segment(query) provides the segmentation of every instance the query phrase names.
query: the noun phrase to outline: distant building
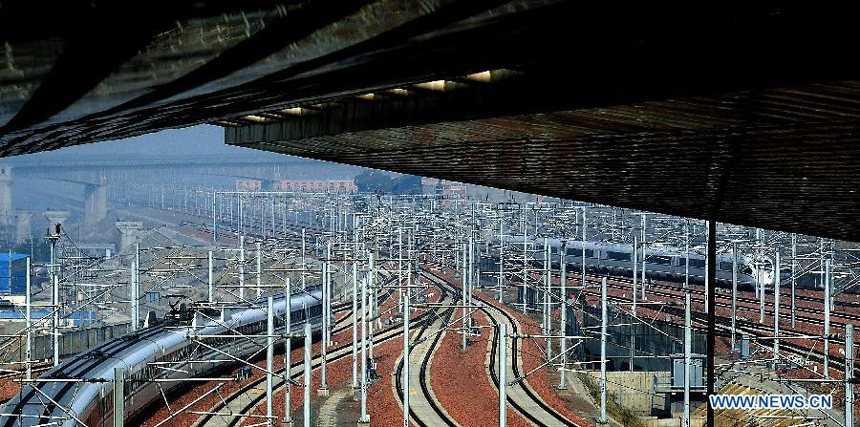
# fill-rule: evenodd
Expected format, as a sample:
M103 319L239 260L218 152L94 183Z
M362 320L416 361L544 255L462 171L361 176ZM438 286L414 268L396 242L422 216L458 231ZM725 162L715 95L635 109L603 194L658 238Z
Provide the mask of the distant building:
M330 192L353 193L359 191L353 180L279 180L277 181L268 182L266 190L273 191L302 192ZM257 180L244 179L236 181L236 191L259 191L263 190L263 181Z
M433 195L437 194L437 188L441 188L441 180L434 178L427 178L425 177L421 179L422 190L424 194Z
M457 182L433 178L422 178L421 183L424 193L451 198L465 198L468 192L466 184Z
M262 181L258 180L252 180L247 179L243 180L236 180L236 191L260 191L262 188Z
M465 184L457 182L449 181L442 181L441 190L441 195L452 198L465 198L467 195L467 188Z
M352 180L281 180L274 182L273 189L275 191L308 192L332 192L353 193L357 191L357 187Z

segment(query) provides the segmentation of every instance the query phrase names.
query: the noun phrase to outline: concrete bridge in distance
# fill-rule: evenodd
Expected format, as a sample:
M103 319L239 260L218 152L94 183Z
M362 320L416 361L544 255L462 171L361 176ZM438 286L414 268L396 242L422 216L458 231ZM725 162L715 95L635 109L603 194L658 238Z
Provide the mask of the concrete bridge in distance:
M107 214L107 185L133 181L152 180L163 180L167 177L177 176L171 172L180 172L185 175L215 176L257 180L262 181L264 188L281 179L306 178L348 179L357 174L358 168L331 164L334 169L322 172L319 161L294 157L261 153L262 154L173 156L107 155L35 156L12 158L0 164L0 224L9 226L16 214L12 202L12 184L14 179L40 179L80 184L83 188L84 212L84 223L88 225L101 221Z

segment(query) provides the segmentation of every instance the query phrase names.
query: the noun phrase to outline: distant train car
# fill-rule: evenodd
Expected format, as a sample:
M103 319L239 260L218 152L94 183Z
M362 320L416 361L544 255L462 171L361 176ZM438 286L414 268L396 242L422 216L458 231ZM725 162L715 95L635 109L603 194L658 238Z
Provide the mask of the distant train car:
M96 348L69 358L39 379L72 379L72 381L38 381L33 385L24 385L20 393L7 402L0 417L0 427L31 427L49 425L72 427L84 424L88 426L113 426L113 387L114 369L118 367L126 368L124 419L131 419L162 398L160 394L169 392L183 385L182 379L207 375L220 367L214 360L226 358L221 352L240 358L248 358L265 345L265 339L244 339L214 338L210 336L232 331L253 335L266 331L267 313L264 309L245 309L229 314L216 321L200 321L198 325L156 325L104 343ZM300 332L308 321L317 327L322 319L321 291L312 291L295 295L291 300L292 332ZM281 298L275 301L276 327L283 328L281 320L286 308L285 299ZM155 382L150 379L174 379L178 381ZM188 338L193 334L205 337L194 341Z
M586 272L621 275L633 275L633 245L628 243L612 243L567 241L566 261L569 271L580 271L584 249ZM669 248L645 247L645 277L666 280L684 280L686 259L684 250ZM773 274L770 260L762 260L757 264L750 256L740 255L737 260L737 277L739 286L749 286L759 283L768 286L773 285ZM693 252L689 254L689 275L691 283L704 283L706 259L703 255ZM717 255L716 281L723 285L732 285L732 256L724 254ZM557 239L547 239L548 245L553 248L552 263L560 262L561 241ZM542 263L544 239L539 238L532 242L537 250L536 256ZM506 237L506 242L513 244L522 244L523 240L521 236ZM642 255L640 246L637 269L641 275L642 269Z

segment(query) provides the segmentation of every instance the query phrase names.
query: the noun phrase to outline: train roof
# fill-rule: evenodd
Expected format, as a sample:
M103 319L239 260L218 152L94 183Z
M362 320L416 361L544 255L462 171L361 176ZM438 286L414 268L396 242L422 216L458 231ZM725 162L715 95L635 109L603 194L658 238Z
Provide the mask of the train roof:
M580 240L566 240L568 249L579 249L583 247L587 250L604 250L631 253L633 244L629 243L619 243L587 241L583 244ZM686 254L683 248L672 246L665 246L647 245L645 251L648 256L660 256L685 257ZM556 238L528 237L528 241L533 243L538 246L543 246L545 240L552 247L557 248L562 245L562 240ZM522 244L523 240L523 236L505 236L505 241L514 244ZM690 259L704 259L705 255L692 250L690 250ZM717 254L717 259L731 261L731 255L727 254ZM739 262L749 261L750 257L746 255L738 255Z

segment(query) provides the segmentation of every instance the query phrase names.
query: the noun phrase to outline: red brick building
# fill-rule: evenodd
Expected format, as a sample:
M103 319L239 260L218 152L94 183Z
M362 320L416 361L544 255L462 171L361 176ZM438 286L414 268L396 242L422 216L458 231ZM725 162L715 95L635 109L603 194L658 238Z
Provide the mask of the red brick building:
M310 192L343 192L352 193L357 191L357 187L352 180L281 180L274 183L274 191Z
M236 180L236 191L260 191L262 188L262 182L259 180L250 180L247 179L243 180Z

